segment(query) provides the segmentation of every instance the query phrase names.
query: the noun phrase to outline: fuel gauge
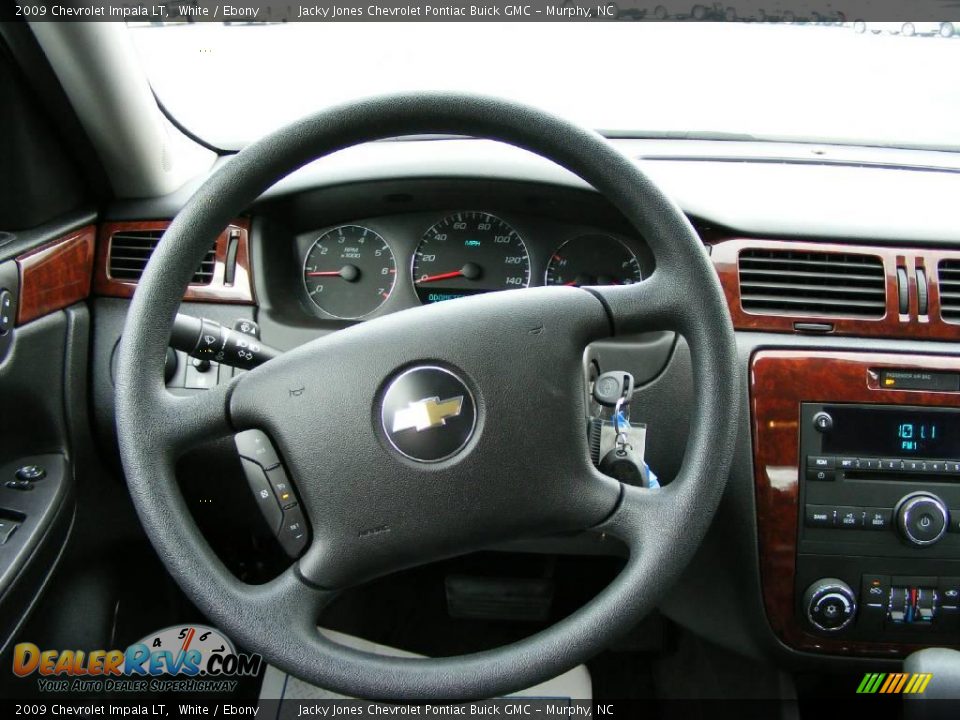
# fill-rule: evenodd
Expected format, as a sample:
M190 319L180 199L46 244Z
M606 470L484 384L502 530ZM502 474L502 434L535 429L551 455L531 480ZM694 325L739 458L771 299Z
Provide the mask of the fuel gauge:
M576 237L564 243L551 255L546 271L545 284L557 286L587 286L618 285L636 283L643 280L638 260L632 251L621 241L608 235L598 234L591 234Z

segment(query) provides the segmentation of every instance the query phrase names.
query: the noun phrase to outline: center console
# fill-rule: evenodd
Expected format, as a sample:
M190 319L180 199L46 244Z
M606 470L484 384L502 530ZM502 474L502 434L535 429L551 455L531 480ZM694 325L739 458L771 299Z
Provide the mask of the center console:
M960 359L938 356L911 356L852 353L761 351L752 358L752 403L761 569L766 609L773 628L785 643L799 649L849 653L902 654L926 645L960 645Z

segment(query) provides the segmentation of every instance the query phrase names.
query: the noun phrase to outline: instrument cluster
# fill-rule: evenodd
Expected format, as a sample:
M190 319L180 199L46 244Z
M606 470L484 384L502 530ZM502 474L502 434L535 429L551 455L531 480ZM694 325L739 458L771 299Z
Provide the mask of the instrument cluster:
M420 304L429 304L487 292L517 290L540 285L591 286L636 283L644 277L646 264L643 242L613 232L479 210L466 210L442 213L420 213L392 218L378 218L341 224L302 235L297 240L302 263L302 287L307 307L320 317L354 321Z

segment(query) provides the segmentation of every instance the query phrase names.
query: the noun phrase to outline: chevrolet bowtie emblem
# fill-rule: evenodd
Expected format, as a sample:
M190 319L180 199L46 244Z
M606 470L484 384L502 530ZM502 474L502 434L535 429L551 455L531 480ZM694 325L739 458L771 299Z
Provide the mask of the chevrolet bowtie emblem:
M446 425L446 420L460 415L463 402L463 396L455 396L441 401L438 397L432 397L410 402L407 407L396 411L393 420L392 433L415 428L417 432Z

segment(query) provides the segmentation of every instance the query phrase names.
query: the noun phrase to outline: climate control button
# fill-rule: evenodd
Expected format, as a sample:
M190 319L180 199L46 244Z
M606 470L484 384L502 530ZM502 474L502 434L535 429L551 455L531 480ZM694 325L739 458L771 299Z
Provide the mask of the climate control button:
M934 544L942 538L949 524L949 513L943 502L936 496L928 493L920 492L905 496L900 502L897 508L896 513L898 527L905 540L913 545L921 547Z
M807 590L804 596L803 603L807 611L807 618L813 627L823 632L837 632L848 626L855 617L857 609L856 597L850 586L838 579L832 578L826 578L813 583Z

